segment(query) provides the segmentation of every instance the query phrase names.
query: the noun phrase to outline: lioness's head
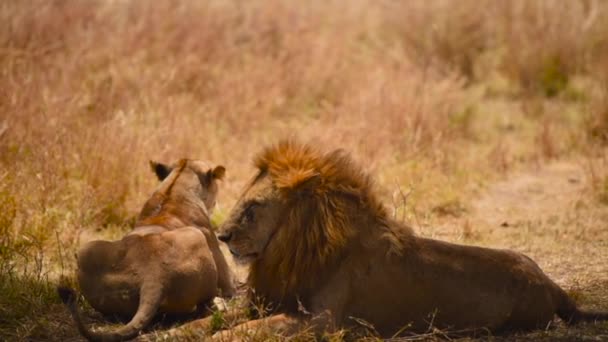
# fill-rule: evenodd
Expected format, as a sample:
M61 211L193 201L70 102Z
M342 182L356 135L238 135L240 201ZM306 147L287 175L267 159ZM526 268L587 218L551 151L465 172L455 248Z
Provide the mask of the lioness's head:
M224 177L225 169L222 165L212 167L204 161L196 160L182 159L169 165L154 161L150 161L150 166L153 171L161 183L157 192L177 198L182 197L187 199L193 195L197 200L201 200L210 214L215 206L219 187L217 182Z
M310 146L286 141L265 149L254 160L259 171L243 192L228 218L221 227L218 238L226 243L237 261L252 263L250 278L260 271L282 278L282 291L307 282L300 279L306 272L310 275L332 263L343 250L357 230L351 222L363 216L385 215L384 210L371 191L371 183L366 174L356 167L347 154L340 150L325 154Z

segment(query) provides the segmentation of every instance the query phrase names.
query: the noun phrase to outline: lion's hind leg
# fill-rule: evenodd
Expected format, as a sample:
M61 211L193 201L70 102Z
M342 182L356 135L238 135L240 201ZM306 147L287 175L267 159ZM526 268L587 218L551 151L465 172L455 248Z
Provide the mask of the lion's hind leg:
M529 331L537 329L546 329L554 319L556 314L557 302L551 291L548 290L546 285L542 284L537 284L526 290L517 300L509 316L499 331Z

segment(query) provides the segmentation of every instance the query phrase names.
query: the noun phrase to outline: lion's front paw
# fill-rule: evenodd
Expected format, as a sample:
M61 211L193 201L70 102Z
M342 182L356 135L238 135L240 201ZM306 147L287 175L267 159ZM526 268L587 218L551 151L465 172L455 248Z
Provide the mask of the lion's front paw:
M228 330L222 330L215 333L212 337L212 341L223 342L240 342L245 341L251 339L244 338L253 332L242 331L242 330L235 331L235 329L230 329Z

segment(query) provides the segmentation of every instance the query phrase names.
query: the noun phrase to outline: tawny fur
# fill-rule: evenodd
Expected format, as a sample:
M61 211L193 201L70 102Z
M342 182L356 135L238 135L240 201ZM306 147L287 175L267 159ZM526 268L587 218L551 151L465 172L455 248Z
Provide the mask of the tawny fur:
M431 325L446 329L488 329L494 332L543 328L557 315L568 323L608 319L608 313L582 312L560 287L547 277L531 259L517 252L459 245L415 236L410 227L391 219L375 194L371 179L342 150L325 154L312 147L287 141L265 149L255 160L259 172L243 193L217 236L227 243L235 258L251 263L248 282L253 294L271 304L277 316L245 323L242 328L250 329L262 324L268 324L284 333L292 333L306 326L317 332L345 327L357 327L362 320L373 326L382 336L391 336L404 328L409 331L424 331Z
M223 178L224 168L220 166L210 170L204 162L182 159L172 167L156 163L151 163L152 168L163 182L143 207L133 230L119 241L91 241L81 248L78 255L78 280L84 296L92 307L105 314L133 317L127 325L112 331L93 332L83 324L77 301L77 294L70 288L60 287L58 291L63 301L68 305L80 331L88 340L101 341L120 341L135 338L158 312L177 314L191 313L197 306L206 304L217 295L231 296L234 292L232 281L233 277L221 252L215 235L211 228L209 212L214 206L217 193L217 180Z

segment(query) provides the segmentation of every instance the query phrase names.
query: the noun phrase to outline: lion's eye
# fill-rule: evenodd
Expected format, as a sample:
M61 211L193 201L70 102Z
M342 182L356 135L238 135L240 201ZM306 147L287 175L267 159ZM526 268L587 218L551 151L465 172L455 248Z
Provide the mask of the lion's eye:
M254 217L254 211L250 209L249 208L246 212L245 217L248 222L249 222L253 221Z
M255 218L255 209L258 205L259 207L259 203L255 202L248 204L247 208L244 213L244 219L248 222L252 222Z

